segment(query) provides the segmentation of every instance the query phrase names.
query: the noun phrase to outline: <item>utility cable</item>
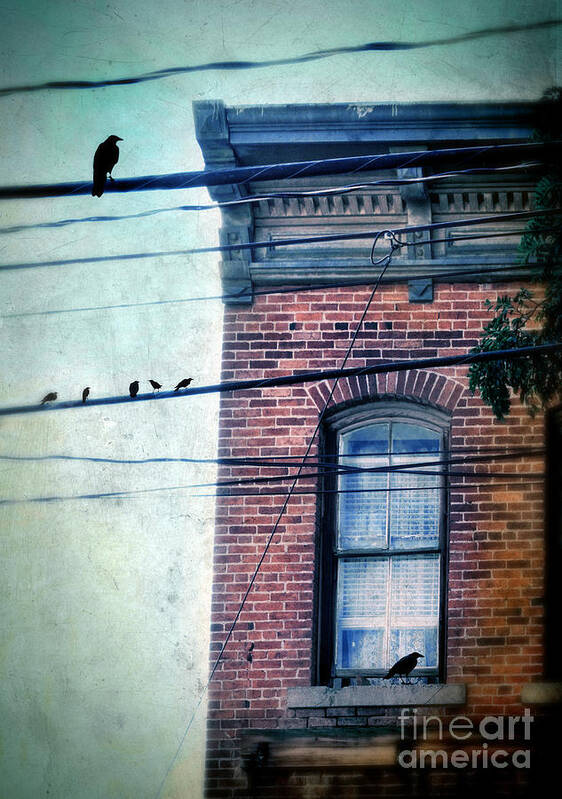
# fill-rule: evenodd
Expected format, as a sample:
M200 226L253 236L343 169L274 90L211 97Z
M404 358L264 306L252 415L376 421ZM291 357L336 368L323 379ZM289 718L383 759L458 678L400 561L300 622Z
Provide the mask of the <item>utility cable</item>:
M0 88L0 96L10 96L14 94L43 91L78 90L88 90L107 87L131 85L159 80L182 74L189 74L204 71L235 71L301 64L336 56L370 52L408 51L427 48L449 46L486 37L543 30L561 25L562 19L549 19L525 24L514 24L480 29L446 37L415 41L374 41L357 45L343 46L314 51L301 55L258 61L242 60L209 62L193 65L185 65L166 68L136 75L111 79L97 80L72 79L4 87Z
M384 361L364 367L340 368L311 372L302 372L276 377L247 379L185 389L180 392L171 391L138 395L133 399L127 395L88 399L87 404L79 400L58 402L47 404L15 406L0 408L0 416L93 407L99 405L110 405L124 403L137 403L145 401L154 401L174 398L179 399L201 394L233 392L259 388L271 388L341 378L440 367L445 367L498 360L510 360L523 357L531 357L556 354L562 350L562 342L553 343L501 350L495 350L447 356L442 356L394 361Z
M382 493L387 492L391 493L429 490L458 491L470 491L476 488L481 488L494 491L501 487L517 491L523 490L528 483L543 482L544 474L538 472L536 476L526 477L524 486L514 485L512 481L492 485L488 482L480 483L461 483L444 486L441 481L438 485L428 486L421 486L417 485L402 487L368 488L336 489L300 489L292 492L292 496L343 494ZM192 494L193 497L202 498L260 497L277 496L284 497L288 495L287 491L278 490L270 491L259 490L230 493L221 490L215 493L200 493Z
M124 303L115 305L96 306L38 311L14 312L0 315L0 319L19 318L70 313L81 313L105 310L119 310L157 305L179 304L208 301L230 301L243 298L251 298L273 294L293 294L304 292L353 287L363 288L369 285L365 277L358 281L344 281L325 283L315 283L287 286L275 286L265 289L252 291L249 286L238 291L225 294L198 297ZM409 278L405 276L384 276L383 285L404 284L408 279L431 279L438 283L441 279L476 275L482 277L482 283L488 274L519 272L520 271L528 272L542 267L534 263L523 264L515 263L493 267L482 265L465 270L459 269L451 271L435 271L428 273L415 273ZM482 234L482 236L476 235L469 238L491 237L497 234ZM441 240L437 239L432 241L445 242L449 239ZM521 279L527 279L524 274ZM455 237L455 241L462 237Z
M467 174L485 175L493 173L536 168L542 165L539 161L500 167L461 169L450 172L421 177L386 179L336 187L330 187L313 190L287 191L275 192L244 197L238 199L208 204L183 205L167 208L154 209L127 215L112 215L62 219L58 221L15 225L0 228L0 235L12 234L32 229L58 228L80 223L118 221L141 218L169 212L214 210L228 207L280 199L289 199L324 196L341 195L363 189L381 186L398 186L419 183L426 183L463 176Z
M383 467L358 467L354 469L334 469L322 470L305 474L294 474L258 476L243 478L235 478L195 484L188 486L194 488L212 487L221 488L226 487L233 488L263 484L280 483L290 480L294 478L307 480L320 477L331 476L351 477L360 476L373 476L390 474L399 475L403 474L421 476L433 476L438 475L455 477L482 478L491 478L502 477L509 478L530 477L534 474L518 472L513 473L497 472L458 472L450 469L438 470L433 467L429 472L429 466L421 464L393 465Z
M34 262L19 262L0 265L0 271L6 271L44 267L76 265L87 263L102 263L116 261L124 261L219 252L231 252L261 249L270 250L279 247L368 239L372 240L379 231L370 230L341 234L329 234L318 236L296 237L282 239L222 245L167 251L144 252L105 256L95 256ZM404 235L426 231L465 227L500 222L549 217L562 214L562 209L551 208L542 210L515 212L485 216L393 228L394 235ZM404 246L412 246L411 242Z
M225 465L233 468L242 467L271 468L291 468L295 466L295 461L301 461L303 456L297 455L292 456L287 454L249 457L226 457L204 458L158 457L138 459L125 459L55 454L45 455L13 455L0 452L0 460L11 462L23 462L70 461L114 464L119 465L136 465L172 463ZM544 447L531 448L498 446L492 447L481 447L475 456L473 447L466 448L461 446L453 447L445 450L439 449L429 453L425 450L392 451L382 452L362 452L360 458L374 458L413 455L436 455L467 452L471 453L471 461L478 458L492 462L496 460L514 459L518 457L544 454ZM308 458L305 468L328 468L354 470L359 467L346 466L338 461L358 457L358 455L342 453L334 456L327 454L321 459Z
M192 491L193 487L189 484L176 485L142 489L130 489L96 493L92 492L74 495L55 495L12 499L4 498L0 499L0 506L11 506L25 504L54 504L61 502L91 500L104 500L128 498L154 493L180 491ZM319 489L295 489L290 496L303 495L380 493L385 492L406 492L441 488L445 490L444 485L440 484L432 486L425 486L413 485L384 488ZM245 490L235 493L226 493L226 489L220 489L214 493L192 493L191 497L218 497L223 498L256 496L260 497L275 496L288 497L288 491ZM464 490L469 491L475 488L488 488L494 490L498 489L498 484L491 485L487 482L482 483L466 483L450 484L446 490ZM529 475L522 475L526 482L540 482L545 478L543 473L533 473ZM514 485L513 480L501 484L515 491L521 491L525 486ZM431 473L426 475L443 476L436 472Z
M418 41L378 41L314 51L302 55L257 61L244 60L208 62L194 65L175 66L137 75L111 79L97 80L72 79L4 87L0 88L0 96L10 96L14 94L43 91L81 90L130 85L164 79L173 76L204 71L224 71L257 69L306 63L335 56L369 52L407 51L435 47L449 46L486 37L549 29L562 23L561 19L550 19L526 24L514 24L480 29L452 36Z
M502 166L495 160L541 153L555 155L559 141L483 145L477 146L355 156L251 166L232 167L215 170L204 170L116 179L106 185L104 194L152 190L173 190L209 186L240 184L256 181L266 181L348 173L367 170L374 171L382 169L401 168L447 163L452 159L481 156L484 160L493 159L493 166ZM51 184L34 184L19 186L0 186L0 200L46 197L78 196L91 194L91 180Z

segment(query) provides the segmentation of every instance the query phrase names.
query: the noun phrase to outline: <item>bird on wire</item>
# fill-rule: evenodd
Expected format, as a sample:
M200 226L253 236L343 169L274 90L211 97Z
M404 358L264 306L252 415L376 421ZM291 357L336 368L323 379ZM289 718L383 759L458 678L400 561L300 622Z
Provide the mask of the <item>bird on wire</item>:
M389 670L387 674L382 679L389 679L395 676L400 676L402 683L404 683L403 678L408 676L416 667L419 658L424 658L423 654L417 652L413 652L398 660Z
M138 392L139 388L139 381L137 380L132 382L131 382L129 387L129 391L131 398L135 398Z
M192 378L187 378L189 379L184 379L179 382L173 390L177 392L179 389L188 387L192 381Z
M49 402L55 401L56 400L58 396L57 392L50 392L45 395L40 404L43 405Z
M93 161L93 179L92 196L96 196L101 197L105 188L107 176L113 181L112 170L118 161L119 157L119 149L117 146L117 141L122 141L122 137L111 135L105 141L100 144L96 150Z
M90 391L90 387L85 387L82 393L82 402L85 403L86 403L87 398L89 395Z
M162 385L157 382L157 381L150 379L149 381L154 391L158 390L162 388Z

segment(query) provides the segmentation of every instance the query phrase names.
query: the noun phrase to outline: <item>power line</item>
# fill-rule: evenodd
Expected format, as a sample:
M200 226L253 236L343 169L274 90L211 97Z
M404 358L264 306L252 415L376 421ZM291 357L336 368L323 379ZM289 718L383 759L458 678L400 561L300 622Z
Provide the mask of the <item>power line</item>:
M406 475L411 476L433 477L442 476L454 478L487 478L523 479L546 476L535 472L526 473L520 472L475 472L453 471L449 469L427 471L425 467L420 466L419 470L408 467L398 470L393 467L377 470L366 467L351 471L345 470L329 470L297 475L293 473L279 476L253 477L194 484L190 484L185 488L203 488L214 487L218 489L229 488L236 492L225 496L245 496L244 492L238 494L238 489L242 489L246 486L255 486L262 484L281 483L294 478L307 480L315 478L330 476L353 477L358 476L371 475L375 472L374 476L390 474L396 476ZM372 488L373 491L386 490ZM409 490L410 486L404 489Z
M172 463L221 465L233 467L282 468L293 468L296 461L301 461L303 456L286 454L250 457L222 457L206 458L158 457L138 459L126 459L89 456L77 456L57 454L43 455L12 455L2 452L0 459L9 462L39 462L54 461L87 462L122 465L138 465ZM544 447L511 447L498 445L491 447L480 447L476 455L474 455L474 447L457 446L433 451L432 455L470 452L472 461L476 458L500 460L544 454ZM305 468L325 467L344 468L344 464L337 463L342 459L357 458L354 454L341 453L336 455L325 454L322 459L309 458ZM383 452L362 452L360 458L374 458L413 455L428 455L427 450L410 450L406 452L390 451ZM353 470L357 467L346 467Z
M367 170L373 171L384 169L441 164L466 156L481 156L486 163L489 158L497 166L496 160L504 160L512 156L554 151L559 143L529 142L525 143L483 145L478 146L356 156L252 166L244 166L213 170L204 170L124 178L108 183L104 193L119 193L135 191L187 189L196 187L240 184L256 181L302 178L312 176L351 173ZM0 200L47 197L77 196L91 193L91 181L50 184L33 184L21 186L0 186Z
M189 388L179 392L170 391L153 394L138 395L133 399L127 395L99 398L89 398L87 403L77 400L41 405L33 405L15 406L0 408L0 416L81 408L88 408L93 406L143 402L185 397L203 394L233 392L261 388L272 388L280 386L294 385L331 379L373 374L415 370L436 367L445 367L466 364L554 354L562 350L562 342L552 343L518 348L443 356L395 361L384 361L370 366L297 373L269 378L258 378L225 382L212 385Z
M534 168L541 166L540 161L501 167L462 169L450 172L420 177L385 179L337 187L330 187L313 190L287 191L247 196L238 199L208 204L184 205L167 208L154 209L125 215L102 215L77 218L71 218L48 222L14 225L0 228L0 235L12 234L32 229L59 228L74 224L94 222L119 221L142 218L168 212L218 210L222 208L279 199L338 195L379 186L397 186L432 182L467 175L485 175L493 173Z
M406 178L391 178L333 187L293 191L284 191L252 195L231 200L211 204L196 206L189 206L194 210L212 210L278 199L292 199L338 195L381 186L385 187L410 185L419 183L423 184L466 175L486 175L501 172L535 168L543 166L541 162L529 162L500 167L476 168L459 169L452 171L425 176Z
M213 496L268 496L263 491L251 492L239 492L247 484L314 478L331 475L349 477L364 473L420 475L426 477L450 477L529 479L545 477L535 472L527 473L453 472L449 469L427 471L421 470L436 466L448 466L462 464L483 465L503 460L513 460L523 457L527 459L544 453L544 448L523 449L513 452L488 453L433 461L411 462L373 467L346 467L338 463L327 464L314 459L308 464L303 461L303 456L295 456L302 468L334 467L326 471L304 474L299 473L272 477L259 477L228 481L219 481L207 483L185 484L144 489L127 489L119 491L33 497L18 499L0 499L0 505L31 504L43 504L90 499L110 499L166 491L190 490L203 487L232 488L238 493L218 493ZM236 462L237 466L245 466L254 465L258 468L283 468L283 463L265 463L251 464ZM340 489L346 493L362 493L366 491L384 491L385 489L372 488ZM21 456L0 456L4 460L31 460ZM417 490L417 485L403 486L391 490ZM214 463L229 459L206 459L195 462ZM167 461L171 459L144 459L142 463L158 461ZM107 462L108 459L76 458L76 460L90 460ZM336 457L366 457L365 453L360 455L340 455ZM113 462L130 464L130 461L119 460ZM44 460L46 456L41 456L32 460ZM289 464L284 468L292 468L297 464ZM206 494L198 494L195 496L211 496ZM377 453L374 457L380 458L381 454ZM400 453L404 456L414 453ZM241 462L245 459L233 459Z
M478 465L493 462L502 459L496 456L491 458L471 459L457 459L431 462L396 464L380 467L356 467L340 468L334 464L332 469L304 474L300 473L262 477L255 477L215 481L206 483L184 484L180 486L132 491L133 494L167 490L185 490L210 487L239 489L247 485L266 484L296 479L309 479L328 476L353 477L357 475L374 474L374 476L388 474L429 477L443 476L457 478L487 478L524 479L545 476L534 472L528 473L518 472L514 473L504 472L458 472L447 469L426 471L431 465L465 464L474 462ZM39 502L43 503L76 499L97 498L120 496L129 492L128 490L95 494L91 493L76 495L28 498L20 500L0 500L0 504L14 504ZM317 468L319 463L303 464L303 468ZM283 468L282 465L267 465L265 468ZM245 493L233 493L226 496L245 496ZM526 457L526 453L521 453L517 456L510 456L509 460L515 457ZM412 487L401 487L406 491ZM356 489L346 489L352 492ZM373 487L373 491L379 491Z
M250 292L250 288L245 288L238 292L200 297L182 298L111 305L38 311L18 312L0 315L0 319L16 318L73 313L80 313L104 310L117 310L157 305L178 304L207 301L226 301L236 299L245 296L251 297L264 296L272 294L286 294L352 287L366 287L369 281L365 278L359 281L345 281L307 284L277 287L273 286L269 288ZM420 279L432 279L438 282L442 279L452 277L460 277L472 275L481 275L484 279L488 274L523 270L527 272L541 267L533 263L526 264L514 263L512 264L493 267L482 265L466 270L436 271L428 273L414 273L411 278ZM386 276L383 280L384 285L405 283L409 277L401 276ZM526 231L513 231L513 235ZM432 240L445 242L450 239ZM495 234L486 234L486 238ZM480 238L480 236L474 236L469 238Z
M297 475L293 473L282 475L242 478L235 478L191 485L192 488L214 487L221 488L225 487L234 488L251 485L277 483L287 481L295 477L306 480L321 477L331 476L354 477L358 475L399 475L403 474L429 477L439 475L451 477L464 477L493 478L502 477L509 478L532 477L534 473L476 472L459 472L448 469L427 471L428 467L421 464L416 468L412 464L401 466L394 465L379 468L373 467L358 467L352 470L344 469L331 469Z
M295 490L289 495L288 491L267 491L263 490L249 491L237 491L237 493L226 493L221 489L215 493L194 493L190 495L198 498L207 497L224 498L258 496L258 497L283 496L336 494L350 494L421 491L440 488L452 491L464 489L468 491L474 488L489 488L494 491L498 488L498 484L492 485L488 482L483 483L461 483L445 486L441 483L434 486L421 486L417 485L379 488L323 489L314 488L310 489ZM56 495L16 499L0 498L0 506L11 506L25 504L55 504L61 502L91 500L103 500L131 498L146 494L163 492L192 491L194 486L190 484L177 485L143 489L129 489L118 491L79 494L75 495ZM520 477L527 482L540 482L544 479L545 475L541 473L520 474L522 475L507 475L507 477ZM450 475L446 472L426 472L425 476L446 477ZM517 490L521 490L519 486L515 486L512 480L501 485ZM474 477L483 477L488 475L475 474ZM505 476L498 473L497 477Z
M377 489L372 488L350 489L301 489L293 491L291 496L300 496L334 494L391 493L402 492L435 490L458 491L470 491L476 488L482 488L494 491L501 487L521 491L523 487L517 486L510 482L496 484L484 483L463 483L444 485L441 481L438 485L426 486L389 487ZM192 494L193 497L202 498L212 498L261 497L276 496L283 497L288 496L288 492L280 490L269 491L256 490L225 494L221 491L216 493L204 493ZM543 482L544 474L525 476L526 483Z
M562 23L560 19L555 19L525 24L517 24L486 28L452 36L418 41L378 41L314 51L303 55L258 61L247 60L208 62L196 65L187 65L172 67L132 76L101 80L74 80L53 81L0 88L0 96L8 96L19 93L60 90L84 90L106 87L130 85L164 79L173 76L204 71L233 71L302 64L339 55L373 52L408 51L433 47L448 46L490 36L507 35L514 33L549 29Z
M0 265L0 270L5 271L55 266L76 265L87 263L100 263L116 261L124 261L219 252L232 252L241 250L272 249L282 246L292 246L340 241L372 239L382 232L373 230L339 234L329 234L318 236L297 237L273 240L223 245L167 251L146 252L104 256L91 256L67 259L59 259L36 262L19 262ZM553 208L541 210L517 212L423 224L392 228L393 234L400 235L426 231L465 227L506 221L541 218L562 214L562 209ZM403 246L412 246L411 242L406 242ZM460 240L459 236L454 240Z
M341 464L336 461L330 464L315 464L329 467L329 471L324 471L302 475L305 479L329 474L334 475L353 476L357 474L384 474L402 472L430 475L441 473L436 471L428 472L423 470L436 467L471 464L486 464L501 460L511 460L542 452L542 450L534 450L531 448L514 453L510 452L491 455L489 453L435 460L435 453L419 453L433 459L421 461L410 461L373 466L361 466ZM234 478L193 485L194 488L212 486L218 487L243 485L253 483L282 481L290 479L295 475L289 474L262 477L258 476L239 478ZM498 476L492 473L476 473L472 472L456 476ZM347 458L361 459L366 457L362 454L348 454ZM371 456L379 459L385 457L397 457L397 453L391 456L381 453ZM398 457L406 457L412 455L412 452L399 453ZM448 471L443 471L442 474L453 474ZM500 473L500 476L511 476L505 473ZM293 468L292 464L286 468ZM341 454L336 457L341 459Z

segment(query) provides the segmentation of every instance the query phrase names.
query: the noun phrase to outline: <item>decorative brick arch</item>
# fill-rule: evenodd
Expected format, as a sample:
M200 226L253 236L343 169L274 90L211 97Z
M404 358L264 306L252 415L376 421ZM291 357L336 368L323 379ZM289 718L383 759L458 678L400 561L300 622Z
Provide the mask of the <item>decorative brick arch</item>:
M409 371L341 378L335 390L331 404L340 405L373 399L408 399L429 404L446 410L451 413L454 411L465 389L463 383L439 373L423 370ZM320 412L323 410L331 389L331 381L324 381L307 387L308 394Z

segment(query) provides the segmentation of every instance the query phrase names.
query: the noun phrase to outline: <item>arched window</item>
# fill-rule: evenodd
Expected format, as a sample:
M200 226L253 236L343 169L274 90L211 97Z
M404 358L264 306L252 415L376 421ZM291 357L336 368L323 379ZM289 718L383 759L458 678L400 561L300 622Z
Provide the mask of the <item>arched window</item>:
M414 651L425 654L414 674L431 678L443 677L446 511L444 467L437 462L446 459L448 419L446 414L420 405L401 402L379 402L333 414L325 430L323 457L338 464L338 474L326 478L321 495L320 574L318 597L318 679L323 684L344 677L382 677L398 659Z

